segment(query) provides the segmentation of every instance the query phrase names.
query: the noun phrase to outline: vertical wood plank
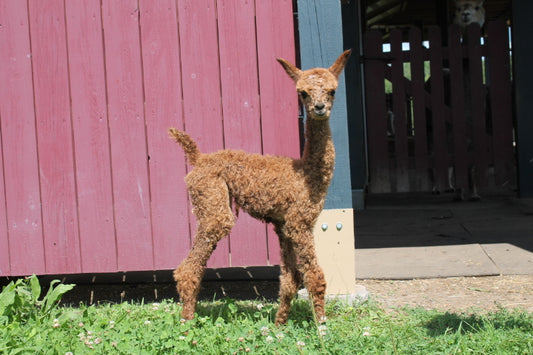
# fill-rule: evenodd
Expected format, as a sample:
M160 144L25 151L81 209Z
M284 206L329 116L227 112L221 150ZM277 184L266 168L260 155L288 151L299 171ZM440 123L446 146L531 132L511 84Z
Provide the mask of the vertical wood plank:
M263 1L256 1L257 54L259 73L259 82L261 113L261 126L264 154L285 155L298 159L300 155L299 146L298 108L297 96L293 81L285 73L275 58L283 58L295 64L295 54L292 0L282 0L277 2ZM280 263L280 255L278 238L271 226L268 226L268 242L269 264L275 265Z
M400 30L396 29L391 32L390 38L391 44L392 66L393 106L394 118L395 134L394 138L395 144L396 180L396 192L405 192L409 191L408 157L407 144L406 101L402 54L402 34Z
M429 53L430 63L431 88L432 123L433 159L435 185L438 191L443 191L446 185L448 163L447 154L446 139L444 138L446 133L444 112L445 108L444 101L443 62L440 28L432 27L428 30L428 34L430 45Z
M117 270L115 235L113 209L110 151L107 110L102 25L99 0L70 0L65 2L70 77L72 117L73 124L77 182L82 272L112 272Z
M512 179L515 162L513 147L512 101L511 96L509 42L507 28L506 24L502 21L488 22L487 28L488 34L487 40L488 50L488 66L490 82L489 87L490 98L492 113L492 126L494 161L496 184L500 186Z
M262 1L256 1L257 56L259 71L259 80L261 99L261 127L263 139L263 150L265 154L284 155L296 158L300 158L298 116L298 101L294 83L288 76L276 60L276 58L283 58L295 64L295 51L292 6L292 0L282 0L275 3Z
M468 46L468 73L470 81L471 101L471 109L475 155L475 164L477 171L475 178L477 179L480 186L487 186L487 170L489 161L488 152L488 144L486 128L485 101L485 89L483 85L483 81L480 37L481 39L481 28L477 25L472 25L467 28L466 35L466 39Z
M7 207L5 191L5 184L4 173L5 169L4 164L4 160L2 154L0 154L0 167L1 171L0 176L0 276L10 275L10 268L9 245L8 235L7 214ZM3 153L3 147L1 129L0 132L0 149ZM1 126L1 111L0 113L0 128ZM1 57L0 59L0 65L2 64ZM0 19L2 18L0 13Z
M230 1L217 1L217 6L222 99L225 149L241 149L250 153L262 153L258 74L257 63L254 2L246 0L232 0ZM268 261L266 226L263 222L254 219L247 214L241 213L237 219L237 222L230 235L230 249L231 255L230 266L266 265Z
M40 171L45 256L47 273L75 273L81 271L75 180L68 73L68 64L66 48L65 19L63 0L58 0L45 2L32 0L29 4L29 17L30 21L34 83L35 102Z
M463 67L463 47L461 42L462 30L458 25L451 25L449 29L448 37L449 49L450 83L450 87L453 88L450 93L451 109L451 113L453 128L453 161L456 187L464 189L468 187L468 167L470 163L469 155L467 153L467 141L465 115L465 81Z
M370 192L391 192L387 134L387 129L384 79L385 77L385 62L379 59L383 57L382 48L382 37L380 32L376 30L370 30L364 36L364 53L367 58L365 62L365 85L369 148Z
M182 66L182 84L183 92L185 129L197 143L201 152L212 152L223 148L223 138L219 60L216 19L216 9L214 0L203 1L187 0L178 1L178 16ZM229 263L229 241L227 238L220 241L208 263L208 267L227 267ZM191 218L191 229L195 231L195 219Z
M427 134L426 112L424 83L425 79L424 72L424 48L422 45L421 33L420 29L414 27L409 30L409 39L411 55L412 95L413 101L414 131L414 145L415 167L415 178L416 188L422 191L428 191L430 187L428 183L428 167Z
M143 95L139 27L139 11L136 0L122 1L108 1L102 2L102 11L105 43L109 122L110 132L116 232L119 270L153 270L153 253L151 231L150 204L145 127L143 108Z
M232 0L228 1L217 1L217 11L220 61L223 116L225 149L241 149L251 153L262 153L260 111L259 103L256 43L254 13L254 2L246 0Z
M3 267L1 275L27 275L33 273L44 273L45 269L42 228L38 162L33 91L32 84L30 39L27 8L26 2L16 0L0 1L0 22L2 26L0 30L0 81L4 84L0 85L0 119L2 139L2 154L4 166L5 204L7 211L7 234L0 240L9 252L10 269ZM7 238L9 238L9 249L7 249Z
M141 36L145 97L145 108L148 143L152 213L152 223L154 250L154 268L159 269L173 269L186 256L190 239L187 193L183 183L185 172L185 158L182 150L176 143L168 138L167 132L169 127L176 127L183 129L182 101L178 30L176 2L172 0L160 1L140 0Z

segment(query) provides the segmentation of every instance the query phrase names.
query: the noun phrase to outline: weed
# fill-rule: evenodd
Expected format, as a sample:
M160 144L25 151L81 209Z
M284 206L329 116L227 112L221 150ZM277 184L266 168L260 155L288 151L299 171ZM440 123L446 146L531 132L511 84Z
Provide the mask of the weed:
M486 353L499 353L504 354L533 353L533 315L523 312L502 310L492 313L457 314L408 308L385 312L379 305L371 301L357 307L336 303L327 304L328 323L320 325L314 321L312 311L307 301L295 300L287 325L276 327L273 322L278 305L257 301L237 301L230 299L199 303L196 319L187 322L180 319L181 306L169 299L156 303L127 303L72 307L57 307L58 300L72 285L54 284L43 299L39 299L40 291L35 277L7 285L0 295L0 354L71 354L99 353L110 354L240 354L371 354Z

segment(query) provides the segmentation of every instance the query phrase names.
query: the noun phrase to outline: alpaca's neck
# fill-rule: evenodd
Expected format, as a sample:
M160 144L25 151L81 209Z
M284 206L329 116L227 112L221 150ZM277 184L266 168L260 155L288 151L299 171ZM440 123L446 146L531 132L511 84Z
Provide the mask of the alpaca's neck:
M302 159L304 172L308 183L316 194L315 198L323 199L326 194L332 178L335 161L335 152L329 124L329 120L315 120L308 118L306 124L306 131L305 129L306 140Z

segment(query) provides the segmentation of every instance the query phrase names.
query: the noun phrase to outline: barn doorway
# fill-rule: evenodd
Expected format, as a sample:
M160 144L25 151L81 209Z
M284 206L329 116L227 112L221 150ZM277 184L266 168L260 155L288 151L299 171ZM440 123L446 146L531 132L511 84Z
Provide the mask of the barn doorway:
M366 193L407 193L418 192L437 193L470 191L461 197L472 198L472 189L514 191L516 187L516 153L511 66L512 53L510 20L511 0L485 2L485 23L483 27L473 25L464 29L452 24L454 2L444 0L432 2L417 0L366 0L358 4L346 0L343 6L344 13L356 5L359 18L345 16L343 20L360 21L359 34L352 41L361 43L362 50L361 71L364 92L362 104L366 118L363 129L366 134L365 178L364 187ZM352 162L352 183L361 186L361 163L356 167ZM344 24L347 41L353 34L354 24ZM351 122L351 138L355 127L361 131L361 127Z

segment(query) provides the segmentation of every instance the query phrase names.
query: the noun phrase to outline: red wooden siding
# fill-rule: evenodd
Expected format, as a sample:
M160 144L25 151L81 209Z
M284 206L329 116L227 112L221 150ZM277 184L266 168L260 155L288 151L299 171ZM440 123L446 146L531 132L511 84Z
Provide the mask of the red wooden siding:
M224 135L226 147L258 153L262 152L261 141L261 120L258 90L257 55L257 46L255 32L254 3L247 0L239 0L228 2L221 1L217 5L219 32L221 34L219 43L221 74L221 89L223 98L222 107L224 115ZM239 223L235 226L229 239L230 244L231 258L236 258L247 263L258 263L266 265L268 261L266 230L265 225L246 214L240 214ZM234 86L235 81L242 84L238 87ZM253 254L248 251L254 250Z
M371 30L364 34L365 84L368 135L369 191L374 193L443 190L449 189L449 172L454 171L455 187L468 188L469 172L474 166L476 185L484 189L509 189L516 185L516 161L513 143L513 130L509 35L507 25L502 22L488 22L483 44L479 26L470 26L465 33L454 24L448 28L448 45L443 47L441 29L433 27L427 29L427 48L422 45L422 35L419 29L413 28L408 31L392 30L387 38L391 49L389 53L383 50L383 36L380 31ZM391 82L392 93L385 93L385 79ZM429 62L429 81L424 78L426 62ZM391 127L386 109L393 113L394 119ZM410 70L410 76L403 72L407 63ZM408 40L409 50L401 49ZM392 100L392 105L387 105L387 95Z
M151 200L152 234L159 237L153 239L154 269L166 269L174 267L175 259L181 260L187 253L189 227L188 218L187 195L181 184L171 183L182 180L185 170L185 160L183 155L176 154L176 150L168 149L167 141L160 135L170 126L183 127L183 111L180 64L177 59L180 55L179 38L177 28L176 5L175 1L156 1L144 0L140 2L141 20L142 58L143 62L145 113L149 158L149 169Z
M271 53L280 53L277 57L295 58L295 44L287 40L287 33L292 34L293 30L286 27L293 24L293 12L279 9L292 9L292 0L280 0L275 2L271 1L256 1L256 12L262 15L256 17L256 27L262 30L257 32L257 56L258 62L261 122L261 130L263 138L262 153L274 155L286 155L294 157L299 157L299 145L295 144L298 140L294 133L298 131L298 121L291 119L276 119L297 111L297 101L293 99L283 99L294 97L293 81L287 76L279 75L278 69L271 62ZM279 264L280 259L278 236L274 233L272 226L268 226L268 238L269 264L274 265ZM291 132L287 137L283 132Z
M65 269L81 272L78 221L78 216L76 204L76 193L69 91L68 67L63 0L45 1L29 1L29 13L33 75L33 83L40 177L41 203L50 208L42 209L45 261L47 272L58 273Z
M72 115L74 150L76 165L76 181L78 192L77 196L80 237L81 265L83 272L111 272L117 269L113 200L113 192L111 174L111 166L106 93L106 79L102 35L100 1L75 0L66 2L67 41L70 78L70 91Z
M275 59L281 57L294 61L292 1L269 2L257 1L135 0L115 1L107 0L37 1L4 0L0 4L0 105L1 150L0 203L0 275L81 273L173 269L187 255L195 227L183 178L188 170L182 150L167 137L168 126L183 128L196 139L202 151L209 152L227 147L261 153L298 156L299 151L296 95L293 86ZM213 267L265 265L279 263L279 246L271 229L241 213L231 236L220 242L208 266Z
M36 133L32 75L32 61L27 3L15 0L0 1L0 22L2 26L0 30L0 75L3 85L0 85L0 110L3 171L5 202L1 204L2 219L6 221L7 229L1 231L2 252L1 275L18 274L30 274L36 270L45 270L45 260L41 206L39 166ZM4 259L7 253L8 259Z

